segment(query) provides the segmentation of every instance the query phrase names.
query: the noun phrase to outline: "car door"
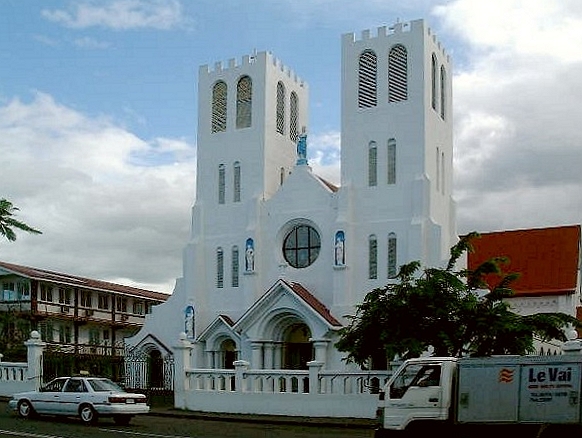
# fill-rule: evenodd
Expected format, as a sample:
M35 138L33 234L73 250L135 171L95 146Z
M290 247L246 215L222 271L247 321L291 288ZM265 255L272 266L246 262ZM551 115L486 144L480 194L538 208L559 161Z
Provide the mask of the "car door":
M77 415L79 405L87 393L87 391L84 382L81 378L75 378L73 377L68 380L60 394L60 413L64 415Z
M67 378L58 378L53 380L39 390L32 401L33 406L36 412L40 414L51 414L59 411L60 407L60 402L62 390L67 381Z

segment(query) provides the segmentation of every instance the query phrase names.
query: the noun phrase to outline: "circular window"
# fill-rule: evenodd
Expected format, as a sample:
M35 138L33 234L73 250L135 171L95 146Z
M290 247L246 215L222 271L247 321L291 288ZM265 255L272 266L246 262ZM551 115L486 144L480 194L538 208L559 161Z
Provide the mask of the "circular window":
M283 254L286 261L294 268L304 268L310 266L317 258L319 254L321 246L321 242L319 234L313 227L306 225L295 225L286 236L283 243Z

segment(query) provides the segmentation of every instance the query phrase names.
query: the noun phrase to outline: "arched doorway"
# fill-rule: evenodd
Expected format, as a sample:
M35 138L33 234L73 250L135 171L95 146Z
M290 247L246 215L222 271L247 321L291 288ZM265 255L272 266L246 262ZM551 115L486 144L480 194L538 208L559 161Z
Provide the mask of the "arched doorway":
M148 358L148 376L149 388L164 388L164 361L162 355L160 351L156 349L152 349L149 353Z
M236 346L235 342L231 339L226 339L221 343L220 348L222 360L221 368L226 369L234 369L234 363L237 359L237 355Z
M287 369L308 369L307 363L313 359L313 348L310 340L311 336L311 332L308 326L301 322L295 322L290 324L283 333L283 355L282 368Z

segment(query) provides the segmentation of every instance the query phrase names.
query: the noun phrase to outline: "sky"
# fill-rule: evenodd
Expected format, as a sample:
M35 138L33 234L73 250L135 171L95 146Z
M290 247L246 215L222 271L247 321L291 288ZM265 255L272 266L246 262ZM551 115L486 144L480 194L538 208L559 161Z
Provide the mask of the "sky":
M341 35L410 20L424 18L453 59L454 181L458 234L578 224L582 223L582 1L576 0L407 0L245 0L0 0L0 197L9 199L19 209L17 218L42 231L42 236L19 233L16 242L0 241L0 260L170 293L176 279L182 275L182 251L189 237L190 215L195 196L198 66L269 50L310 85L309 162L315 173L339 184Z

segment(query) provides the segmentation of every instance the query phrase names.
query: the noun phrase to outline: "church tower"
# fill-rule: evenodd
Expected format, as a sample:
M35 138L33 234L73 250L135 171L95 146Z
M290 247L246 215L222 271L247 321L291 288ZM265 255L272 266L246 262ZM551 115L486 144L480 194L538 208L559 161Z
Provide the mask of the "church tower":
M367 265L352 280L354 287L380 287L396 275L399 265L418 259L425 266L439 265L448 258L448 250L455 240L454 210L452 198L452 180L453 162L451 88L452 66L448 56L422 19L407 23L398 23L389 28L379 27L376 36L365 30L357 40L352 33L344 35L342 41L341 189L343 198L339 220L356 240L356 245L349 249L354 261L367 260Z
M242 64L237 65L234 60L230 60L226 69L218 62L211 71L207 65L199 67L198 98L198 125L197 188L196 203L206 205L225 205L244 202L251 198L268 199L278 190L282 180L288 174L295 162L296 142L299 134L307 127L308 90L306 84L268 52L261 52L243 57Z
M298 136L306 129L308 117L308 85L269 52L260 52L243 58L241 63L231 59L226 67L217 62L211 70L206 64L199 68L198 93L197 181L196 200L193 208L191 237L185 251L184 266L186 288L192 295L188 298L196 305L197 324L209 324L218 310L236 318L262 294L267 269L261 265L258 256L266 256L265 244L260 243L261 231L265 228L260 210L279 190L295 166Z

